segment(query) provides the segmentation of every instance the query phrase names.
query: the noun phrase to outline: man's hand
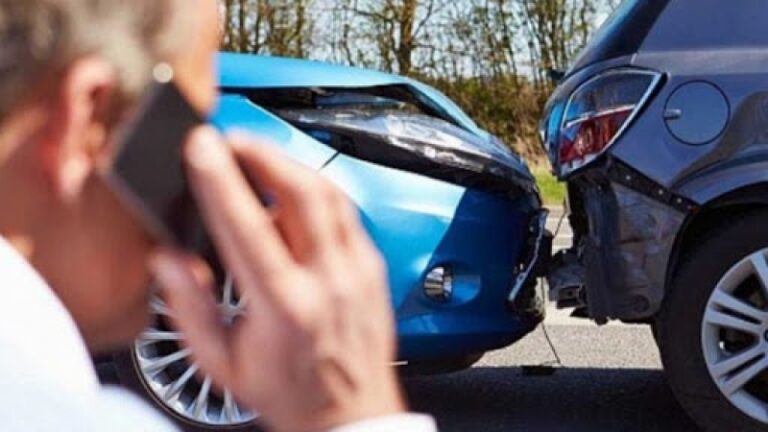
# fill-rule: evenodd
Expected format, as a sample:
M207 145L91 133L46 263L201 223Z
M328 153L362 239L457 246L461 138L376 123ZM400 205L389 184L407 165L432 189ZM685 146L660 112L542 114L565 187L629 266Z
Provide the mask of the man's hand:
M153 266L180 328L199 365L219 386L231 389L239 402L260 413L268 426L281 431L316 431L368 418L396 413L404 410L401 396L391 363L394 359L394 324L389 304L384 263L360 224L357 212L342 193L319 175L281 156L277 150L236 138L228 144L209 128L201 128L192 135L184 151L190 178L207 225L225 266L233 275L247 313L232 326L224 325L214 298L212 277L206 265L199 259L172 252L159 253ZM243 173L274 203L267 209L261 204Z

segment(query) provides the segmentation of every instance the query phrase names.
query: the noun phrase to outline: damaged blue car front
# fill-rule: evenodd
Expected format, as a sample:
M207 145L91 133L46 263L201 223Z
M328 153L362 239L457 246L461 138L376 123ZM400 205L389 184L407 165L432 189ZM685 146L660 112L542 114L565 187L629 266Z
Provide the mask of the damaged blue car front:
M229 54L220 56L222 97L213 122L223 130L239 129L280 147L287 155L320 172L343 190L358 207L363 223L388 263L392 305L396 315L400 360L417 369L448 370L469 366L485 352L509 345L533 330L543 319L543 307L535 288L541 259L549 256L549 240L542 225L546 217L532 175L523 161L496 138L481 129L445 95L415 80L377 72L308 61ZM227 415L224 398L213 395L205 412L193 409L199 385L192 380L181 390L191 392L188 398L165 399L166 390L183 375L183 366L176 372L168 368L147 374L139 368L132 372L150 393L150 397L185 426L194 430L240 427L247 431L254 414ZM169 352L155 342L139 339L133 353L137 365L169 356Z

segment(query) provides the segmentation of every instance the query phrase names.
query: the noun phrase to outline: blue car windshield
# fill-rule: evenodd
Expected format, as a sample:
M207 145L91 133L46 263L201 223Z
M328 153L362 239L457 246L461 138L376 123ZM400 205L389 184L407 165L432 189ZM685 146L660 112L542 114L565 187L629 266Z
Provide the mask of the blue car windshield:
M670 0L624 0L614 11L601 27L571 66L568 75L594 63L636 53L661 13L668 4Z

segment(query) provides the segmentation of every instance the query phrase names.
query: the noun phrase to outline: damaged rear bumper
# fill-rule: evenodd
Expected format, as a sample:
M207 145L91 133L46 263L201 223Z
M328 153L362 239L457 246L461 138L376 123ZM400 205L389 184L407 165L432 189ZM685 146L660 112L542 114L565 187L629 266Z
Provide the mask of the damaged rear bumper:
M695 206L683 198L670 193L616 160L608 160L604 165L590 170L569 182L569 199L571 207L571 221L574 231L574 244L572 249L560 254L548 277L552 299L564 306L582 306L590 317L599 322L615 319L627 321L643 321L649 319L659 311L664 297L668 266L678 233L688 213L695 210ZM583 277L580 288L574 278Z

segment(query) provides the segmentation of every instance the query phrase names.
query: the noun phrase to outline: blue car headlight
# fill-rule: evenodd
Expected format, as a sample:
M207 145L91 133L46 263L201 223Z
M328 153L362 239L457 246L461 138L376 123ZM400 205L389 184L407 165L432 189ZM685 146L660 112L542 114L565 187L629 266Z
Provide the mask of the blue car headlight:
M277 114L308 134L346 154L365 160L391 167L419 173L469 187L473 187L508 194L520 191L531 193L536 192L535 183L521 159L504 146L497 138L491 136L481 137L447 121L421 113L387 108L353 107L323 109L279 110Z

